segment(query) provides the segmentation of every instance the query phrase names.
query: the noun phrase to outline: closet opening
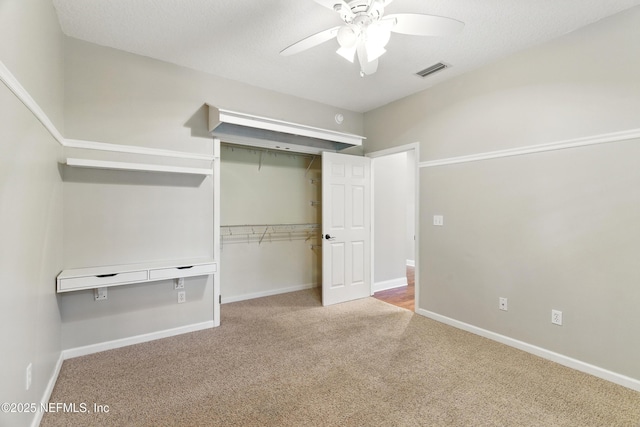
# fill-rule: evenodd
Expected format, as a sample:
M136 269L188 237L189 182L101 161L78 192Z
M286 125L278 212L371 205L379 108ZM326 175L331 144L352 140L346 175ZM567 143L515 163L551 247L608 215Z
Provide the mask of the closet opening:
M222 142L220 153L220 267L222 304L307 289L316 288L320 299L322 264L321 231L322 216L321 155L274 150L231 144Z

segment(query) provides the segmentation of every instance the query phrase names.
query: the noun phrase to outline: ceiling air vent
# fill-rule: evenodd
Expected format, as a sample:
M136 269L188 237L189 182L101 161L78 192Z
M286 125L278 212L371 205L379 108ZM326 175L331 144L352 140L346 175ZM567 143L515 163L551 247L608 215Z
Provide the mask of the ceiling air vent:
M416 73L416 75L417 75L423 78L449 67L449 65L442 63L438 63L431 66Z

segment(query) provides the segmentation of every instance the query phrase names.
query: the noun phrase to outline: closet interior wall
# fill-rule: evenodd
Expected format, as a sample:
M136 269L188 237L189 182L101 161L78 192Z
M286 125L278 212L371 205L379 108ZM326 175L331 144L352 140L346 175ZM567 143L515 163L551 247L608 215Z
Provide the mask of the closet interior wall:
M321 251L320 246L321 202L321 156L267 150L227 144L223 141L221 152L221 259L221 291L223 303L236 301L315 287L321 283Z

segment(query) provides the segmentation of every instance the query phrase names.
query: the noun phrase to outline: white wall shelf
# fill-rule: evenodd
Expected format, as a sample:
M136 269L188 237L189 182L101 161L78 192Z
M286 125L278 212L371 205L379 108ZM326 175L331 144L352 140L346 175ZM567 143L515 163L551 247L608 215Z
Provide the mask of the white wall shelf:
M57 293L124 285L148 282L213 274L217 272L217 264L213 259L203 258L196 259L174 260L167 261L120 265L64 270L57 276Z
M214 156L210 154L204 154L180 151L169 150L120 144L112 144L93 141L70 139L64 139L64 147L74 149L100 151L122 153L137 154L153 156L210 161L214 161Z
M201 168L181 167L162 165L138 163L120 162L107 161L75 158L67 158L65 162L67 166L75 167L100 169L119 170L171 173L186 174L209 176L213 174L213 169Z
M334 152L350 147L361 146L365 137L358 135L320 128L234 111L223 109L209 105L209 131L212 136L220 138L229 143L280 151L313 154L317 155L323 151L330 151Z

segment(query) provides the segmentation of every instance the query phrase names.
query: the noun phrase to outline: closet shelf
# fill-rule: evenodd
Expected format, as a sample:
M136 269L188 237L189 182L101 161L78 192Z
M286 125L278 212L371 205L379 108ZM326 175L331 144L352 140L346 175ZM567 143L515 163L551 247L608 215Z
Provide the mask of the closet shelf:
M228 225L220 227L221 237L222 243L249 243L256 242L260 244L265 240L271 242L275 241L310 240L319 238L320 224L314 223L307 223L305 224L260 224L238 225Z
M213 174L213 170L205 168L180 167L163 165L136 163L107 161L75 158L67 158L65 162L67 166L75 167L100 169L119 170L154 172L168 173L187 174L209 176Z

